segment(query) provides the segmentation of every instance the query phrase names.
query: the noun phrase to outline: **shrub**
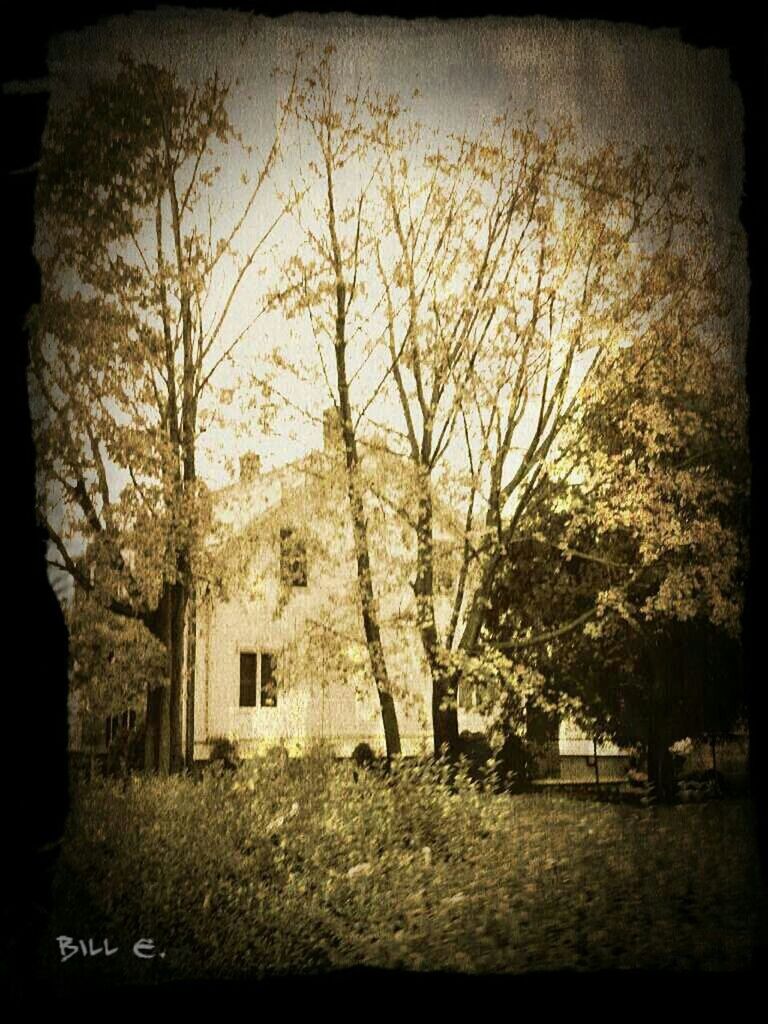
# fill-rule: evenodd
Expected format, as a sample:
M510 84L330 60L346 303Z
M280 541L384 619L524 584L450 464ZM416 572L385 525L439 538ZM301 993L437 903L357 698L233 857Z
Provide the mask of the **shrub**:
M368 768L373 764L375 756L373 751L368 743L360 742L355 748L351 756L352 761L360 768Z
M465 729L459 737L459 753L467 760L469 772L473 780L486 782L488 775L488 762L493 760L494 753L486 735L481 732L471 732Z
M220 766L228 770L233 770L237 767L238 761L238 756L236 744L230 739L226 737L217 737L212 739L210 748L209 761L212 766Z
M511 732L506 735L502 746L496 756L500 784L507 789L513 791L522 789L532 780L534 771L534 759L529 745L523 738Z

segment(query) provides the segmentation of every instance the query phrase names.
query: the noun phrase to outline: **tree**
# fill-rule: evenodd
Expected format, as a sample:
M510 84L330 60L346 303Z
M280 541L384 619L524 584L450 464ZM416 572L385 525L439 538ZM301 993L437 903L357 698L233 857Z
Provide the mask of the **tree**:
M251 236L244 253L236 250L280 149L280 125L235 216L217 207L215 189L225 152L241 140L226 112L228 89L216 73L196 85L181 84L170 70L124 58L114 78L92 81L85 94L56 112L47 129L39 181L37 254L42 268L42 301L31 317L30 385L37 454L39 511L51 539L53 568L67 573L113 613L142 621L167 648L169 685L148 694L148 739L156 768L178 770L184 761L182 710L186 634L200 540L206 528L205 488L198 479L197 450L200 436L215 419L214 376L251 325L232 335L228 318L236 296L275 226ZM77 547L94 546L99 566L94 580L82 573L76 559Z
M75 702L81 722L86 728L98 721L103 724L105 717L125 714L126 710L140 708L145 701L148 686L156 687L163 679L166 669L167 657L163 645L137 620L116 615L106 610L98 600L76 587L71 600L66 603L66 620L70 640L69 655L70 696Z
M305 247L292 255L285 268L287 284L275 292L274 301L279 302L289 318L307 315L334 408L341 437L354 542L359 597L366 645L381 710L388 757L401 754L397 715L381 635L381 628L372 574L368 522L365 506L356 418L353 410L350 348L354 346L355 306L364 290L358 276L369 241L365 237L364 206L372 177L356 178L366 138L360 118L364 100L362 94L346 97L343 114L337 105L338 88L333 82L331 70L332 47L328 47L295 94L293 107L285 106L294 114L299 132L308 136L317 157L306 162L306 170L320 190L321 200L311 209L297 207L296 212ZM322 345L330 340L332 347L331 370L326 365ZM302 194L311 193L310 188L302 187Z
M596 375L592 397L581 409L570 440L549 473L550 502L559 513L544 519L527 544L516 549L495 591L491 632L504 648L525 630L540 631L574 618L582 626L553 639L549 649L532 652L532 660L548 670L554 689L581 697L589 713L600 720L602 732L623 744L640 743L647 749L649 776L662 799L672 795L670 745L681 738L725 733L744 712L740 632L747 553L749 470L746 439L746 396L738 332L721 335L714 317L695 330L688 319L680 321L678 334L668 332L625 349L615 366ZM723 302L723 289L713 277L708 283L709 301ZM524 612L514 592L522 582L529 602ZM711 305L709 310L727 316L727 307Z
M379 243L377 265L386 294L391 369L418 491L416 596L422 643L433 675L435 746L457 749L457 688L479 651L494 578L514 545L526 536L547 494L547 463L567 436L578 436L581 406L597 383L621 359L622 347L675 330L693 331L718 311L700 293L712 266L704 258L700 274L687 270L686 256L704 228L688 176L690 160L671 151L656 159L647 149L625 155L610 147L583 154L566 124L541 128L531 121L521 126L502 116L491 129L428 151L418 172L402 157L408 138L379 128L388 224L399 252L388 272ZM461 565L450 621L441 638L435 612L433 494L454 433L463 434L465 531ZM664 375L664 352L658 351L657 371Z
M308 250L287 260L288 283L278 296L289 316L308 316L321 372L342 413L353 516L364 524L355 441L399 453L409 494L394 502L377 488L413 538L415 618L432 681L435 749L458 752L458 694L462 680L481 672L485 624L494 580L514 546L529 536L551 491L547 466L565 444L575 445L583 425L579 410L621 360L627 345L646 351L661 338L671 347L722 318L712 226L697 200L691 154L610 145L586 152L568 124L541 125L531 117L521 123L506 115L461 136L425 132L395 96L377 97L359 86L343 99L334 77L333 50L328 47L298 92L300 119L321 156L305 165L314 182L301 182L306 196L319 186L320 202L299 221ZM451 497L459 524L454 531L459 565L448 614L435 580L435 493ZM657 375L665 376L666 348L659 343L653 353ZM577 629L596 614L593 608L557 630ZM323 346L332 341L331 372ZM531 635L514 641L530 647ZM373 609L373 593L362 599Z

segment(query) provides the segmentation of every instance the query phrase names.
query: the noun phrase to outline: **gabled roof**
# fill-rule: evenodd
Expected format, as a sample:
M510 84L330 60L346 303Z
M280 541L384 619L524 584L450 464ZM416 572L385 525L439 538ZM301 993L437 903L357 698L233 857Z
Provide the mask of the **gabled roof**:
M338 520L339 515L348 518L346 469L342 451L315 450L292 462L257 475L250 479L237 481L212 493L215 521L234 527L238 522L243 530L252 525L284 504L302 519L320 513ZM409 459L383 447L360 444L360 466L364 493L378 500L381 506L393 516L397 516L397 509L406 509L415 520L415 491L408 486L415 470ZM440 532L461 531L462 525L455 511L435 494L433 501L434 524ZM307 498L307 504L302 508L302 498Z

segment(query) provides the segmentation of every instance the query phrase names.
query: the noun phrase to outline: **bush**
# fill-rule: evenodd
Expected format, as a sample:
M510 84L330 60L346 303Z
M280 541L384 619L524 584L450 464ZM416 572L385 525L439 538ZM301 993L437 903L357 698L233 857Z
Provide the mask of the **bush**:
M211 740L211 745L209 757L209 763L213 766L218 766L227 770L234 770L237 766L239 760L236 745L232 740L226 737L216 737Z
M461 733L459 740L459 749L460 755L466 758L470 775L473 780L485 782L488 778L488 768L489 762L493 761L494 753L486 735L480 732L474 733L466 730Z
M501 786L510 791L518 791L525 788L530 782L533 777L535 764L533 755L529 745L524 739L514 733L510 733L505 736L504 742L496 757L497 770Z
M727 779L720 772L709 768L708 770L691 771L682 775L677 782L677 796L683 802L694 802L729 795L730 789Z
M369 744L361 741L355 748L351 756L352 761L360 768L368 768L373 764L375 757L374 753Z

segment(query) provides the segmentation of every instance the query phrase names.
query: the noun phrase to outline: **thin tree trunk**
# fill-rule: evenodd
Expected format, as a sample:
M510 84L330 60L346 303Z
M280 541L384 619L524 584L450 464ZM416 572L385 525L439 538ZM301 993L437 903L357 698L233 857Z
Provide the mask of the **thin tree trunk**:
M460 674L455 670L446 670L442 661L434 605L433 510L429 477L423 477L419 499L416 536L417 540L417 568L414 588L420 637L432 680L432 716L434 751L436 757L447 755L452 761L459 756L458 706L457 699Z
M650 666L652 674L649 698L648 723L648 758L647 771L649 783L654 787L654 792L659 802L668 803L674 799L676 788L673 757L669 748L674 739L670 734L666 710L669 706L670 694L670 673L676 670L672 663L674 648L671 643L657 640L649 645Z
M647 769L649 782L653 787L657 800L662 803L669 803L675 796L675 785L672 756L669 750L669 743L662 726L654 712L649 723L648 740Z
M459 755L458 692L463 674L458 668L447 672L439 665L439 659L431 659L427 654L433 678L432 717L433 722L435 755L445 752L454 761ZM468 654L474 653L484 620L487 598L499 558L493 554L487 561L482 578L475 591L459 645L459 650ZM422 629L422 643L426 652L430 650L437 651L437 634L432 611L431 621L426 623L426 629ZM428 579L420 583L420 576L417 572L417 603L419 599L419 586L431 585ZM431 573L431 552L429 556L429 573ZM420 558L427 558L426 551Z
M187 607L187 586L183 583L175 583L172 588L171 615L171 640L169 652L170 672L169 703L169 744L170 772L179 773L184 768L183 726L182 705L184 685L184 672L185 660L184 656L185 626Z
M169 720L167 706L167 687L154 685L150 682L147 689L147 698L144 765L146 771L166 774L170 767L165 754L166 748L170 749L164 734ZM171 600L171 586L165 583L160 600L149 624L151 631L165 646L170 670L170 653L171 635L170 622Z
M375 604L371 571L367 530L363 503L357 479L358 469L354 439L345 424L344 433L347 464L348 495L350 503L357 568L357 575L365 639L380 706L385 737L387 757L401 755L401 745L396 710L391 690Z
M457 697L460 678L460 672L433 676L432 691L432 717L434 737L434 751L436 756L447 755L450 760L457 760L459 753L459 738Z
M187 613L186 660L185 672L187 687L185 753L185 763L188 768L192 767L194 763L195 696L196 666L196 593L193 588L188 595Z
M347 346L346 338L347 294L341 246L337 232L333 177L333 157L330 145L330 128L322 148L326 173L328 225L335 281L335 329L334 346L339 408L347 474L347 487L352 520L358 582L365 638L380 705L388 757L401 755L401 747L398 723L383 648L372 582L367 526L359 478L359 462L352 413L346 359Z

